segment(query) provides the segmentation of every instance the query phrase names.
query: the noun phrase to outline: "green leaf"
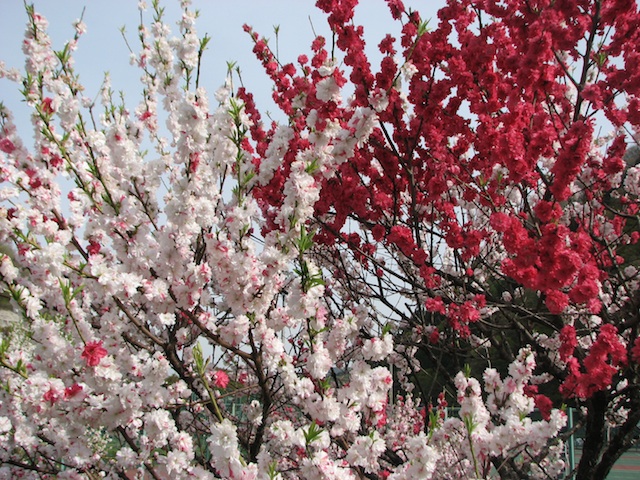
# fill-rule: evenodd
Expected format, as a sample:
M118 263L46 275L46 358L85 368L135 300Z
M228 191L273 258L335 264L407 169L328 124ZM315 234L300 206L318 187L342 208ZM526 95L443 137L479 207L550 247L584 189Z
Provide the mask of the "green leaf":
M418 27L418 37L422 36L423 35L427 32L429 31L428 24L429 24L429 20L427 18L427 20L420 22L420 23Z
M314 419L308 429L303 431L307 448L313 441L317 440L323 431L316 423Z
M205 35L200 41L200 52L203 52L207 47L207 46L211 40L211 37L206 34Z
M318 381L319 386L322 392L325 392L331 388L331 383L329 379L323 379Z
M305 172L311 175L318 171L319 167L318 159L316 158L305 167Z
M204 376L205 371L207 366L209 362L208 358L205 362L203 355L202 349L200 344L196 343L192 350L193 355L197 373L201 376Z
M463 422L468 433L470 434L475 430L478 425L474 420L474 418L471 414L467 414L463 416Z
M8 350L10 345L10 340L7 338L2 338L2 342L0 344L0 358L3 358Z
M300 237L298 238L297 245L299 253L303 253L310 249L313 245L313 235L308 233L304 225L302 225L300 233Z
M279 472L277 470L277 463L278 462L274 461L269 464L268 469L268 473L267 471L270 480L274 480L279 476Z

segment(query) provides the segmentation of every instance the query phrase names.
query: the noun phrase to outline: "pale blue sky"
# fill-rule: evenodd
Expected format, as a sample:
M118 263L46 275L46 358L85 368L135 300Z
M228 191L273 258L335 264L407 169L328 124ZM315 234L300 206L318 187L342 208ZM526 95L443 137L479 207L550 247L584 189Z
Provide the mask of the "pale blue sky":
M203 62L202 84L213 92L224 80L227 61L236 61L241 69L245 86L255 93L261 110L275 110L270 98L271 85L252 52L252 41L241 27L246 22L263 35L274 38L273 26L280 25L279 42L280 58L286 62L295 60L300 53L308 53L313 36L312 23L316 33L330 38L325 16L315 5L314 0L199 0L192 5L202 13L197 25L200 35L209 34L212 40ZM35 8L50 21L50 34L55 48L61 48L73 34L72 22L80 16L85 7L84 20L88 28L80 43L76 56L76 67L87 90L92 96L97 93L105 71L110 71L114 90L125 90L129 106L137 104L140 87L135 81L140 77L137 69L129 65L129 53L119 31L120 26L125 26L134 50L137 46L136 29L140 19L136 0L93 1L89 0L35 0ZM9 66L21 67L24 62L20 45L27 21L22 0L0 0L0 58ZM362 0L356 11L356 21L363 24L369 51L373 59L377 51L377 45L386 33L398 34L400 25L393 21L383 0ZM0 79L0 100L15 112L20 126L26 117L14 84ZM421 12L423 18L432 18L431 26L435 26L437 9L444 4L444 0L405 0L405 5ZM163 0L162 4L166 7L168 23L173 27L180 13L178 0ZM152 13L146 12L148 19Z

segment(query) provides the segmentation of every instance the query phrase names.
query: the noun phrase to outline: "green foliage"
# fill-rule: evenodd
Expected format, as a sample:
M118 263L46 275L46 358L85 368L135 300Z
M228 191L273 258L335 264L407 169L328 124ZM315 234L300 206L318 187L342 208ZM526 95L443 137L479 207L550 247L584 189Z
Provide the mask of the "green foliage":
M274 461L269 464L267 473L270 480L274 480L279 477L279 473L277 470L277 463L278 462Z
M305 260L301 260L299 268L294 269L294 272L300 277L302 285L303 292L306 293L313 287L326 284L325 283L321 272L311 273L308 264Z
M83 286L81 286L74 288L68 281L64 281L60 278L59 283L65 303L68 307L72 300L73 300L83 291Z
M318 160L319 159L315 158L305 167L305 172L309 174L310 175L312 175L319 170L319 165Z
M319 438L323 431L323 429L318 426L314 419L311 423L307 429L303 431L305 439L305 443L308 450L312 442Z
M306 228L303 224L300 230L300 235L297 242L297 247L300 254L305 252L310 249L313 245L313 233L307 232Z
M200 377L203 377L209 362L208 357L205 361L203 354L201 345L197 342L192 351L197 372Z

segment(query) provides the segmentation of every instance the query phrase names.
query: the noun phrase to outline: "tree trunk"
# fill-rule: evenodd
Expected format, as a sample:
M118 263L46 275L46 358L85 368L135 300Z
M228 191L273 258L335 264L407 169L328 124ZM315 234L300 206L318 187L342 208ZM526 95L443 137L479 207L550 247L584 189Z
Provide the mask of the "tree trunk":
M606 475L596 476L601 459L602 452L606 441L605 432L605 415L607 404L607 398L605 392L596 392L587 402L587 412L585 437L583 447L582 456L579 463L576 478L578 480L604 480Z
M621 456L625 452L637 441L636 434L636 427L640 419L640 411L636 402L634 402L634 407L632 407L627 419L617 430L609 442L596 469L594 478L606 478L616 462Z

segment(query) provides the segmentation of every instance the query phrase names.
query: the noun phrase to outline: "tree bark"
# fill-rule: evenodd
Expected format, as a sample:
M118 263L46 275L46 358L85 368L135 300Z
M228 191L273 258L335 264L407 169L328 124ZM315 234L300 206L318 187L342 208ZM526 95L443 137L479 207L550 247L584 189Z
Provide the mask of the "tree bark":
M578 467L576 479L581 480L605 480L605 476L595 476L602 459L602 452L606 441L605 430L605 416L607 404L607 400L606 393L601 391L596 393L586 402L588 410L585 427L586 427L582 455Z

